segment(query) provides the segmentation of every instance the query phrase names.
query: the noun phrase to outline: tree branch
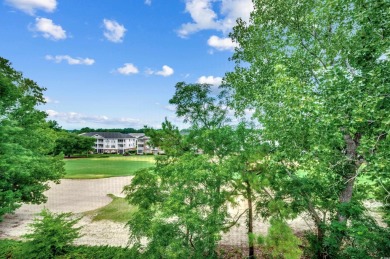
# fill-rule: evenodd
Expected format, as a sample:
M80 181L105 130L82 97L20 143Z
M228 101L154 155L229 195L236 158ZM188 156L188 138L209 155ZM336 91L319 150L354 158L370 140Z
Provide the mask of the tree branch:
M243 215L249 210L247 209L245 209L238 217L237 219L232 222L231 223L230 225L223 228L222 231L225 232L235 225L236 225L238 221L242 216Z

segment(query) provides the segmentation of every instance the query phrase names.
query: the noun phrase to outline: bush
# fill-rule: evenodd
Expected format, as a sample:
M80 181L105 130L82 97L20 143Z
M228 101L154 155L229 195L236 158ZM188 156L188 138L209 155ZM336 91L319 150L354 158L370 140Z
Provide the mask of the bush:
M23 236L28 240L24 245L23 253L29 258L54 258L55 256L62 255L68 252L73 241L80 236L79 232L80 228L75 228L75 225L81 218L72 219L72 213L62 213L58 214L52 213L46 209L43 209L40 214L41 218L35 218L33 222L30 226L32 228L32 232Z
M119 247L101 246L77 246L72 249L72 251L65 255L58 258L65 259L72 258L88 259L92 258L107 259L119 259L136 258L140 258L140 255L135 248L128 249Z
M136 155L136 150L131 150L127 151L128 154L131 155Z
M22 242L13 240L5 239L7 240L0 240L0 258L19 258L15 255L21 252L20 251L22 246Z
M294 235L291 229L284 221L275 218L271 220L271 225L268 231L268 235L265 237L259 236L258 243L263 244L265 249L269 254L273 258L300 259L303 252L299 247L301 243L300 239Z
M27 244L20 241L10 240L0 240L0 259L6 258L9 259L41 258L46 258L71 259L88 259L92 258L107 259L117 259L138 258L142 258L140 254L137 251L137 247L129 248L116 247L104 246L71 246L65 254L54 256L53 255L49 256L42 255L32 254L27 254L26 246Z

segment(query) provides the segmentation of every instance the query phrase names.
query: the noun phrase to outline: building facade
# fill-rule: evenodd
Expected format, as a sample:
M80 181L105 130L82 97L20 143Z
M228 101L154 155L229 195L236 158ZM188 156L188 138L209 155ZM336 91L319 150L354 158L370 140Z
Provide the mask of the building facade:
M95 153L111 153L124 154L130 151L135 151L137 155L150 154L162 154L163 152L157 148L152 147L148 143L150 138L146 136L142 133L135 133L125 134L117 132L89 132L80 134L80 135L92 137L96 139L95 146L94 144Z

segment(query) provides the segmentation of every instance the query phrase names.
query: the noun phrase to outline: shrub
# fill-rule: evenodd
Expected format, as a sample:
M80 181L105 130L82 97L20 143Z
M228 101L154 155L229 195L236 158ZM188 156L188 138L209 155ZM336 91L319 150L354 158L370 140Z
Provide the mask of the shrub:
M131 155L136 155L136 150L131 150L127 151L128 154Z
M137 251L138 247L127 248L106 246L85 246L87 245L75 246L70 247L65 254L54 256L39 256L36 254L25 254L29 251L26 250L26 243L19 241L6 239L4 240L0 240L0 258L14 259L37 258L46 258L71 259L88 259L92 258L107 259L117 259L138 258L142 258L140 254Z
M15 255L19 253L20 253L22 242L13 240L5 239L7 240L0 240L0 258L19 258Z
M271 225L268 231L268 234L265 238L260 235L257 242L264 245L264 247L268 252L272 259L273 258L300 259L303 252L299 247L301 244L301 240L295 236L291 229L284 221L277 219L271 219Z
M72 251L65 255L60 257L62 259L74 258L87 259L93 258L106 259L119 259L136 258L140 258L140 254L138 253L136 248L129 248L131 249L118 247L102 246L77 246L72 249Z
M43 209L40 214L40 218L35 218L33 222L30 226L32 228L32 232L23 236L28 240L24 245L24 253L30 258L53 258L58 255L63 255L69 250L73 241L80 236L79 232L80 228L76 228L75 225L81 218L73 218L71 213L62 213L58 214L52 213L46 209Z

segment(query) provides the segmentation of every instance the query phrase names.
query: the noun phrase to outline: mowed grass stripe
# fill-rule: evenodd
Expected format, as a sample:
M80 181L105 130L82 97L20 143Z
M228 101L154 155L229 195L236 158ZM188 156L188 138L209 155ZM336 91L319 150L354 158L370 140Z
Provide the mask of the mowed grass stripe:
M119 157L95 158L90 158L68 159L65 160L65 168L66 174L64 178L67 179L92 179L133 175L134 172L140 169L150 167L154 165L155 161L153 156L127 156L129 157L121 156L123 157L117 156Z

